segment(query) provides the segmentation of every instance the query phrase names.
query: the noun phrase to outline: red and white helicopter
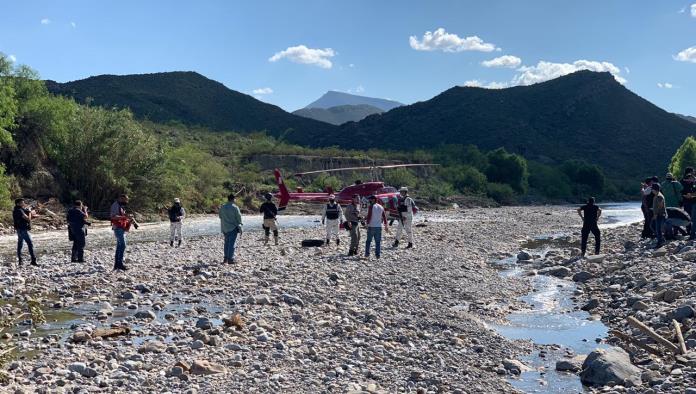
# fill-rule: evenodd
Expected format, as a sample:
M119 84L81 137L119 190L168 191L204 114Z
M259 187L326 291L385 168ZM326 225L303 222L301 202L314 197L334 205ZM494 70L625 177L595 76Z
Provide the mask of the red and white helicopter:
M295 192L290 192L284 183L282 175L278 169L273 170L279 191L274 196L279 199L279 210L284 210L290 201L302 201L312 203L327 203L330 195L334 195L337 202L342 205L346 205L351 203L353 195L359 195L363 205L367 205L367 198L372 195L376 196L379 202L392 213L392 209L396 213L396 200L399 196L399 192L395 187L389 186L385 186L384 182L376 181L376 174L377 170L384 169L437 166L437 164L396 164L391 165L364 167L351 167L305 172L295 174L296 178L311 174L326 173L342 171L370 171L373 180L366 182L357 182L354 184L346 187L339 191L335 192L329 188L323 192L304 192L299 186Z

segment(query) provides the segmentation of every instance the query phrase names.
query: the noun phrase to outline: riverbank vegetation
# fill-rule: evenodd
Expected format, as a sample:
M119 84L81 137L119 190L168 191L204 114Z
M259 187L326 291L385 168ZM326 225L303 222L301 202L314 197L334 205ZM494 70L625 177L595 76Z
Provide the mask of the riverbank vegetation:
M366 165L415 162L440 164L435 168L385 170L379 175L388 185L412 187L416 197L442 203L457 195L489 198L503 204L555 201L574 201L589 195L615 199L629 196L617 184L604 176L600 167L580 161L557 163L530 162L501 148L486 152L473 145L444 145L428 150L394 151L376 149L364 150L347 150L334 147L308 148L284 142L283 136L271 137L262 132L250 133L220 132L174 122L163 124L135 119L128 109L101 107L50 94L36 72L28 67L16 65L0 53L0 208L10 208L12 199L21 196L36 198L57 197L65 203L80 197L95 211L105 211L116 194L123 192L131 194L133 209L154 212L167 205L174 196L181 197L191 212L211 212L230 192L241 193L243 203L250 209L255 207L260 193L275 189L275 183L270 169L277 165L287 174L304 168L298 163L362 163ZM322 174L306 181L305 190L340 189L346 182L366 175L358 172L347 174ZM296 180L285 177L290 187L297 186Z

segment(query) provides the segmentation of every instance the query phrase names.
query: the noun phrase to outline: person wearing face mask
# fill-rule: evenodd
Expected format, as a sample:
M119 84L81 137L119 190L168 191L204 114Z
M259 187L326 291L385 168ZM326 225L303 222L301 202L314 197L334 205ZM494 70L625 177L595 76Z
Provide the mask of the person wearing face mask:
M373 195L368 198L369 204L368 212L366 217L367 233L365 249L365 259L369 258L372 239L375 243L375 255L378 260L381 256L382 224L385 230L389 235L389 228L385 211L381 205L377 203L377 198Z
M350 245L348 253L348 256L357 256L360 239L360 222L362 218L361 214L360 197L357 193L352 196L351 204L346 207L345 214L346 225L350 232Z
M339 230L340 224L343 218L343 212L341 206L335 201L335 195L330 194L328 203L325 205L321 222L326 225L326 245L328 246L332 237L335 237L336 245L340 245L339 234Z
M413 247L413 236L412 227L413 217L417 209L413 200L408 194L408 188L402 187L400 190L400 195L397 201L397 209L399 217L397 225L396 238L393 244L393 247L398 247L403 232L405 232L407 237L408 243L406 248L408 249Z
M181 202L179 198L175 198L172 207L170 207L168 211L168 215L170 220L170 246L174 247L175 240L179 240L177 246L180 247L183 239L182 234L182 222L185 217L186 213L185 209L182 207Z

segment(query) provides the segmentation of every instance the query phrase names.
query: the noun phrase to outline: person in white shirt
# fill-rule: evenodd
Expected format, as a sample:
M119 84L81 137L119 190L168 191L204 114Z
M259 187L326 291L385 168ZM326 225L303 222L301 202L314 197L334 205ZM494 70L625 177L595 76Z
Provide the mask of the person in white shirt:
M335 237L336 241L336 245L340 245L339 234L339 228L343 218L343 212L341 206L335 200L335 195L331 194L329 197L329 202L325 205L322 217L322 224L326 224L326 245L329 245L332 237Z
M407 249L413 247L413 236L412 227L413 217L415 213L415 204L412 198L408 194L408 188L402 187L400 190L400 196L397 203L397 211L399 216L396 234L396 238L393 244L393 247L398 247L402 235L402 231L406 233L408 242Z
M384 208L379 203L378 205L376 196L373 195L368 198L369 202L369 206L366 219L367 231L365 250L365 258L369 258L372 240L375 240L375 256L379 259L381 255L381 248L382 226L384 224L385 232L390 233Z

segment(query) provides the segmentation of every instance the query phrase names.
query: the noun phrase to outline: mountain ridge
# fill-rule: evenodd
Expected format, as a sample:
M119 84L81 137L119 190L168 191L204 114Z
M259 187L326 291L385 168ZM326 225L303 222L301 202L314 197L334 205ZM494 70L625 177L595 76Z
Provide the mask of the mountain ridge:
M371 115L384 113L382 109L366 104L360 104L358 105L342 105L326 108L304 108L292 112L293 114L304 117L336 125L340 125L350 121L357 122Z
M396 101L386 99L363 96L337 91L330 90L323 95L318 99L307 105L304 109L317 108L327 109L333 107L345 105L359 105L364 104L373 106L378 108L385 112L403 105L405 105Z

